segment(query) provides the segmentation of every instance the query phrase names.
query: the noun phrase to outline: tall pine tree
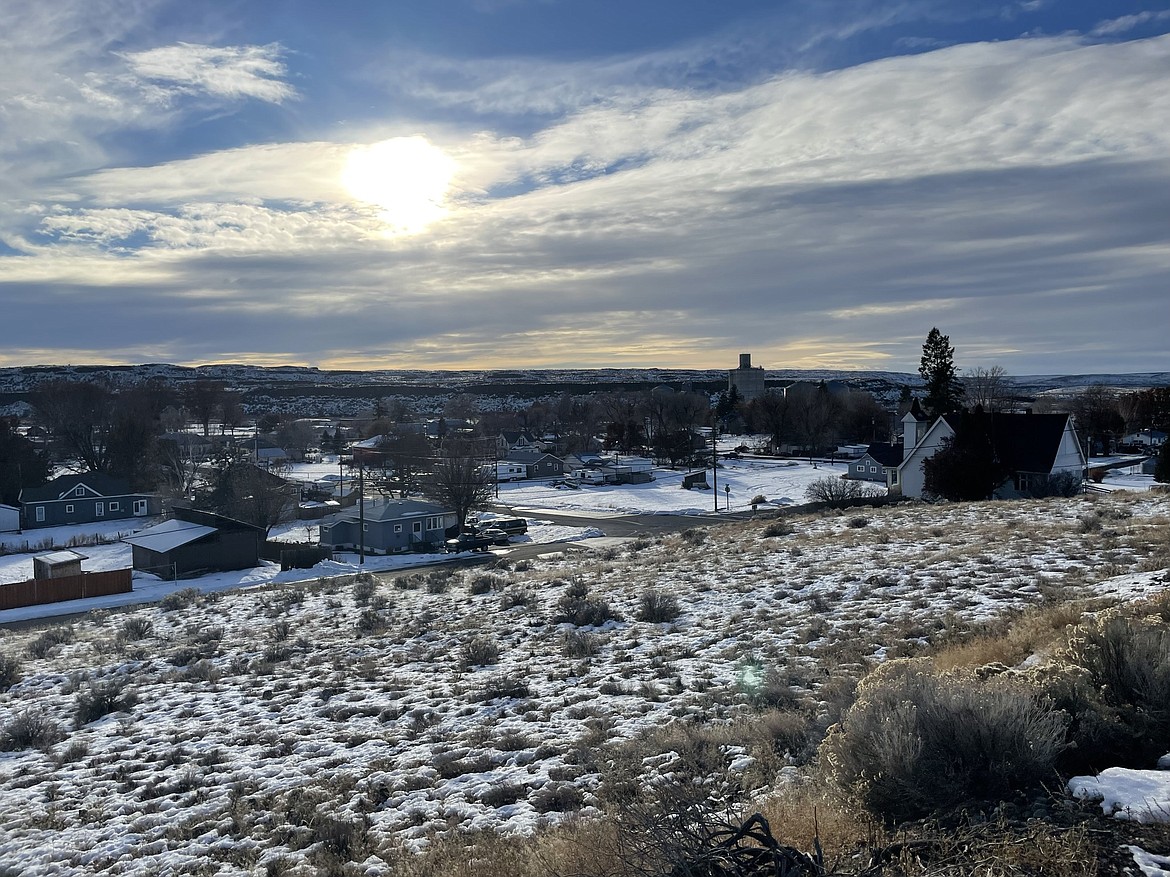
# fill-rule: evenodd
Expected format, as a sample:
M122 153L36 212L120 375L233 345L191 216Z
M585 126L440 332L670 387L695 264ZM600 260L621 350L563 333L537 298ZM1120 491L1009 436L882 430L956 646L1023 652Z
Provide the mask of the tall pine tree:
M950 346L949 336L943 335L936 327L931 329L923 346L919 372L925 384L926 395L922 403L926 413L932 420L961 409L964 390L963 385L958 377L954 362L954 348Z

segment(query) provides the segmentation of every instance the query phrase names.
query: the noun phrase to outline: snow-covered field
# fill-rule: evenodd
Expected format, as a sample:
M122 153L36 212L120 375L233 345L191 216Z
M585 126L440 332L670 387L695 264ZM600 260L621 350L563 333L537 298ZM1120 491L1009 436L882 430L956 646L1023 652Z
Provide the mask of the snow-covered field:
M656 481L643 485L584 487L577 490L560 490L543 484L501 483L499 502L511 506L530 520L529 532L512 543L567 543L603 535L603 531L591 526L571 527L541 519L540 512L573 511L602 516L630 512L713 513L713 491L683 490L680 486L683 472L658 469ZM209 592L274 583L313 580L321 576L352 574L364 569L378 571L407 568L450 558L444 555L367 556L365 564L359 567L357 555L341 554L336 561L323 563L312 569L280 572L278 564L264 563L256 569L209 575L176 583L163 581L147 573L134 573L133 593L79 601L0 611L0 623L74 613L95 607L107 608L154 601L175 590L191 586ZM760 494L777 505L803 501L806 485L827 474L842 474L844 465L729 460L718 472L720 510L743 511L749 500ZM0 544L12 551L65 547L90 534L115 540L155 521L138 519L30 531L20 534L0 534ZM131 566L131 547L116 541L107 545L80 546L75 549L87 557L82 568L94 572ZM0 583L22 581L32 577L32 558L37 551L0 556ZM271 538L301 541L316 539L316 525L310 521L274 527ZM336 463L294 465L290 477L311 480L336 471Z
M1160 492L1119 492L1061 500L901 506L793 516L789 534L762 519L488 569L446 570L392 584L355 585L350 577L269 584L246 591L177 596L166 603L77 621L54 645L39 630L0 631L0 650L22 662L19 681L0 697L2 721L32 714L59 728L61 739L46 748L0 753L0 862L26 874L262 873L269 863L312 866L343 830L362 874L389 873L392 857L454 829L526 832L595 810L606 744L647 739L673 720L725 722L745 713L763 683L779 698L816 702L877 659L913 652L940 636L1051 600L1130 600L1170 585L1170 497ZM98 684L136 694L105 716L81 722L77 712ZM615 617L594 627L564 619L569 594L607 603ZM727 766L756 788L774 780L733 745ZM801 491L762 479L753 465L737 489L798 498ZM673 621L638 620L652 591L678 603ZM680 489L661 480L644 492L656 506ZM648 775L670 770L668 753L643 765ZM607 495L584 487L572 496Z

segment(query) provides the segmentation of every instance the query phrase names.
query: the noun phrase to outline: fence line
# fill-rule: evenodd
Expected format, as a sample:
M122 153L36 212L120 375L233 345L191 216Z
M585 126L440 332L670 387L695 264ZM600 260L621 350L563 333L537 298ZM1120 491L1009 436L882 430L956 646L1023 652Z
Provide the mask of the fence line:
M86 572L79 575L50 579L35 579L0 585L0 610L130 592L132 588L132 570L128 568L101 572Z

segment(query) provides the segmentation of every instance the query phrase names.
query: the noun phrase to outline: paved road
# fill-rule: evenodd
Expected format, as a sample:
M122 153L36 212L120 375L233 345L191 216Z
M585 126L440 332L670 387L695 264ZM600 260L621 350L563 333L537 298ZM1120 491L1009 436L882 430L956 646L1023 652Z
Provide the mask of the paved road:
M488 564L503 559L514 562L550 554L579 552L642 536L651 537L682 531L693 527L724 524L742 516L735 514L730 516L700 515L626 515L579 512L568 513L522 508L507 508L502 506L491 509L497 512L579 528L595 527L605 533L606 539L589 538L578 542L532 543L521 542L486 552L476 552L457 559L400 570L390 570L374 573L384 580L389 580L421 571L453 564L468 566Z

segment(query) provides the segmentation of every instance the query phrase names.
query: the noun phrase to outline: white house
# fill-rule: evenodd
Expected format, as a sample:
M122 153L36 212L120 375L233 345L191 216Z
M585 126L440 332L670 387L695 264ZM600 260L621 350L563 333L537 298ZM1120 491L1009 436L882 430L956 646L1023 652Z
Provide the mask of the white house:
M20 508L4 504L0 504L0 532L20 531Z
M922 464L937 452L947 438L953 438L959 431L976 428L985 429L997 459L1011 474L993 495L1002 498L1026 494L1036 481L1063 472L1084 473L1086 462L1084 451L1068 414L1019 414L999 413L972 415L961 412L941 417L928 427L912 413L903 418L904 436L904 456L902 464L890 475L889 492L914 497L923 497L925 477ZM920 434L918 440L912 443L913 436Z

